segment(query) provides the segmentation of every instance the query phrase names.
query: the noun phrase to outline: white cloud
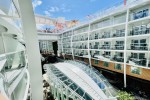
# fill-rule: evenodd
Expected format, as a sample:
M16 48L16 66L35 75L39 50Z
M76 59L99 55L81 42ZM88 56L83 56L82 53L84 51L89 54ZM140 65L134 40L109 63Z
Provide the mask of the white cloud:
M49 16L53 16L52 15L50 11L44 11L44 13L45 15L51 17Z
M70 9L64 4L60 5L59 7L57 6L50 7L49 11L48 9L47 11L52 12L50 13L63 12L70 12L72 10Z
M51 12L59 12L60 10L60 8L53 6L55 7L52 7L48 10Z
M35 0L32 2L33 8L34 10L36 7L41 5L42 4L42 0Z
M39 31L40 30L44 29L44 26L46 25L41 24L37 24L36 27Z
M63 3L60 9L63 11L61 12L70 12L72 10L70 9L64 4Z

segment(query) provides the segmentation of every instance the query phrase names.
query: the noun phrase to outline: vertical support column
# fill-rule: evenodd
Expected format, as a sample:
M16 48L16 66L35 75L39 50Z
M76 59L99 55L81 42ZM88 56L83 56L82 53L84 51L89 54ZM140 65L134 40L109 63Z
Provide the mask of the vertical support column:
M31 90L32 96L32 100L43 100L43 89L42 80L43 82L42 75L41 66L40 53L39 49L38 38L36 28L35 18L32 5L32 0L18 0L18 1L20 8L22 23L23 27L23 31L26 43L26 48L28 57L28 61L30 77L31 80L30 81Z
M150 52L148 52L148 58L146 66L147 67L149 68L149 65L148 67L150 60ZM148 39L148 51L150 51L150 36Z
M6 53L6 49L5 45L4 36L2 32L1 34L2 42L3 46L2 44L2 49L1 49L3 53Z
M61 34L61 49L63 53L63 46L62 42L63 36L62 38L63 34Z
M71 42L71 47L73 60L74 60L74 58L73 47L72 48L73 44L72 41L73 43L72 39L73 41L73 29L72 29Z
M62 53L63 51L63 34L62 32L61 40L62 48Z
M125 31L125 36L124 49L124 85L125 89L127 85L126 84L126 61L127 51L126 53L127 47L127 39L128 31L128 27L129 13L129 9L127 9L126 18Z
M89 21L89 25L88 34L88 53L89 63L91 67L91 62L90 49L89 45L90 33L90 23Z

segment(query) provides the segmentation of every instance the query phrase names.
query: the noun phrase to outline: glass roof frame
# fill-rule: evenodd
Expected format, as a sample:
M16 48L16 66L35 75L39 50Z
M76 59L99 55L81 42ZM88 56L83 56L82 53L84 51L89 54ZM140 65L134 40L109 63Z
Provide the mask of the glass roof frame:
M89 97L90 99L88 100L92 100L92 98L88 95L90 94L88 94L84 91L81 89L83 88L81 88L75 83L70 79L66 76L68 79L67 79L63 81L60 80L60 77L55 76L58 74L55 75L55 73L53 73L53 69L58 69L56 67L51 65L52 66L48 68L48 71L51 71L49 73L50 77L51 75L56 77L59 82L63 84L63 85L67 90L68 92L68 90L71 91L71 95L69 96L67 97L71 97L70 96L76 94L75 97L80 98L82 99L80 100L84 100L85 97L82 97L85 95ZM74 84L78 87L74 90L73 90L69 87L73 84ZM84 92L82 96L78 93L77 92L78 88L79 89L83 91ZM71 81L71 83L67 85L63 82L69 81L67 80L71 80L70 83ZM61 71L59 72L63 74ZM65 75L64 74L64 76L65 76ZM53 79L53 81L54 81L54 80ZM55 79L55 81L56 81L56 80Z
M97 81L96 84L101 88L99 89L104 90L108 91L109 94L106 94L105 92L104 92L107 96L108 95L107 98L109 95L110 98L115 96L111 94L113 94L116 93L115 98L117 94L117 93L113 88L111 85L103 75L99 73L96 69L89 65L81 61L76 61L69 60L65 61L65 62L75 65L79 67L92 78L93 81L96 81L94 79L98 80ZM110 89L114 90L114 92L111 92ZM102 86L103 83L104 86ZM100 84L101 82L101 86Z

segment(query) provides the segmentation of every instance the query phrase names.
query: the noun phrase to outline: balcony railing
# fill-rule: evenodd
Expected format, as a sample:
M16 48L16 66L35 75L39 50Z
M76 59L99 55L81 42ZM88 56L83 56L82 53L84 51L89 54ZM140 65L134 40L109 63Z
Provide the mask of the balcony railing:
M45 30L47 29L43 30L45 29L41 30L37 30L37 32L44 33L56 33L57 34L61 32L59 31L58 30L54 32L55 31L49 30Z
M135 13L131 14L132 18L132 20L134 20L142 18L149 16L149 9L146 9L139 11Z
M88 49L87 46L88 45L82 45L84 44L80 45L76 45L78 46L74 45L73 48L80 49Z
M111 59L118 62L124 62L124 57L119 56L117 55L113 55L115 56Z
M81 53L75 53L75 56L87 56L89 54L87 53L79 52Z
M124 37L125 35L124 31L123 33L115 33L111 36L114 37Z
M101 49L111 49L111 45L102 45Z
M142 26L135 27L130 31L129 36L138 35L146 34L150 34L150 28L145 26L146 25L142 25Z
M146 58L134 58L130 56L128 59L127 63L137 65L147 67L145 66L150 66L150 63L147 61L150 61Z
M107 54L102 54L102 56L106 58L111 59L111 55Z
M88 37L83 37L81 38L73 38L73 42L79 41L83 41L88 40Z
M110 34L105 34L101 36L103 37L101 38L111 38Z
M113 45L110 47L114 50L124 50L124 44L115 44L117 45Z
M102 49L115 50L124 50L124 44L120 45L122 44L117 44L115 45L90 45L90 49Z
M134 50L148 50L148 44L146 43L139 44L135 43L137 44L131 44L130 46L131 48L129 49Z

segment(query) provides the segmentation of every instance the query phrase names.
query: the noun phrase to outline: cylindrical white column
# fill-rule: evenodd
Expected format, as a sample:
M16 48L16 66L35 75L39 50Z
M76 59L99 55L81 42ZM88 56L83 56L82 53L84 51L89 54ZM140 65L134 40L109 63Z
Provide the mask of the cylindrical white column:
M25 38L26 44L26 49L28 58L28 62L30 77L30 84L32 96L32 100L43 100L43 86L42 82L43 82L42 76L41 65L40 53L39 49L38 38L36 28L35 18L32 5L32 0L18 0L19 5L21 14L21 18L23 27L23 34Z

